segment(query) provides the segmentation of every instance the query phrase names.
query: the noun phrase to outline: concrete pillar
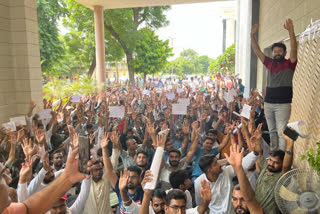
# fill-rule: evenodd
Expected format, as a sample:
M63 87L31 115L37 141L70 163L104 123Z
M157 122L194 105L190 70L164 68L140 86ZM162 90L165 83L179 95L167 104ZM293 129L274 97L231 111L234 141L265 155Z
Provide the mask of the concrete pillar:
M98 85L100 89L105 82L105 43L104 38L104 20L103 7L101 6L94 6L94 11L95 31L96 52L96 78Z

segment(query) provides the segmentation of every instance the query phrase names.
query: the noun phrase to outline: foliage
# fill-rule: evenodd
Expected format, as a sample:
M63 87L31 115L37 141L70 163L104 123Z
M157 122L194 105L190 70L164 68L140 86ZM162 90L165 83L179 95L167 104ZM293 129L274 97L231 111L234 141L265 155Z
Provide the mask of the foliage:
M197 52L192 49L186 49L180 53L180 56L174 60L173 60L172 64L168 64L163 70L164 73L170 73L171 75L172 68L173 66L173 74L177 75L181 77L185 74L204 74L208 73L208 69L210 60L211 60L208 56L204 55L203 55L199 57Z
M37 0L37 8L39 40L41 63L42 72L50 74L53 66L63 55L64 51L62 43L58 38L59 32L57 25L57 20L58 21L60 17L64 16L67 12L64 6L64 1L59 0L55 1L47 0Z
M97 90L97 86L90 78L87 77L71 82L68 80L56 80L50 81L46 84L43 87L44 94L44 98L49 99L47 98L53 97L57 99L63 98L64 97L68 97L74 94L86 94L84 95L94 94Z
M127 60L130 80L134 82L134 69L131 62L134 58L135 49L140 36L140 26L146 26L152 29L157 29L161 27L166 26L168 22L164 13L171 7L169 6L164 6L160 7L129 8L121 9L104 10L104 16L106 56L106 60L110 62L117 61L121 61L125 53ZM69 14L68 19L64 19L64 26L75 29L76 32L80 32L86 38L95 38L88 35L94 35L94 19L92 10L86 8L73 0L66 0L68 7ZM91 50L94 50L94 42L91 48ZM92 54L88 54L86 55L92 58ZM90 47L86 51L90 51Z
M220 55L215 59L210 61L209 71L213 73L218 73L222 70L223 71L225 71L227 67L231 73L234 74L235 70L235 44L232 45L226 49L224 53Z
M313 148L310 148L308 152L304 155L302 155L301 159L303 160L307 160L309 164L318 174L320 177L320 142L317 143L318 148L315 155L315 152Z
M201 68L201 72L202 74L206 74L208 73L208 69L210 64L210 59L207 55L203 55L199 57L199 61Z
M161 71L168 63L167 58L172 55L172 48L169 47L169 40L164 41L160 40L158 36L152 30L148 28L144 28L139 31L140 33L140 37L136 45L135 53L135 57L131 63L137 73L142 73L145 77L149 74L151 75Z

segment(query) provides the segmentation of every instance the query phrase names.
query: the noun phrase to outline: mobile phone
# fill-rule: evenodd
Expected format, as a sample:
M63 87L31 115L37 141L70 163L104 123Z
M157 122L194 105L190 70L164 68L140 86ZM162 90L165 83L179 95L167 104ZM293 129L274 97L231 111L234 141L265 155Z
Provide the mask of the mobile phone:
M82 173L87 174L91 173L87 170L87 166L89 159L90 161L90 143L88 137L80 136L79 137L79 171Z
M286 135L293 140L296 141L299 135L296 131L292 129L287 126L286 127L284 131L285 136Z

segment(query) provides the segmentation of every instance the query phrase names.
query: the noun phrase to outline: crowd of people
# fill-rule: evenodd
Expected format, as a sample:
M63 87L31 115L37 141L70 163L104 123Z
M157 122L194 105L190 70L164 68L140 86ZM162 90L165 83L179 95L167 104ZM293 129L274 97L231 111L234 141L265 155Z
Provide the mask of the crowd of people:
M156 213L154 214L195 213L230 214L262 213L273 214L280 213L275 200L273 191L276 183L281 176L290 170L292 165L294 141L282 132L288 121L289 108L292 97L292 76L298 59L292 42L290 60L285 59L286 49L282 42L273 45L273 59L264 56L254 38L258 27L254 26L251 32L254 50L269 70L267 92L251 89L248 97L244 97L244 86L239 78L228 73L221 73L214 78L206 80L202 77L183 81L154 79L143 83L137 81L136 86L124 87L115 84L99 93L83 96L79 102L73 102L70 98L64 103L60 100L57 105L53 105L53 99L43 100L42 109L51 109L51 118L42 120L34 110L36 106L32 101L26 118L26 125L17 125L16 131L1 128L0 135L0 212L4 213L99 214L106 213L137 214ZM183 100L187 111L178 115L173 106ZM290 36L294 35L292 21L287 19L285 26ZM88 162L82 160L84 145L88 145ZM124 108L123 116L112 116L116 108L118 114ZM246 107L252 107L248 114L244 113Z

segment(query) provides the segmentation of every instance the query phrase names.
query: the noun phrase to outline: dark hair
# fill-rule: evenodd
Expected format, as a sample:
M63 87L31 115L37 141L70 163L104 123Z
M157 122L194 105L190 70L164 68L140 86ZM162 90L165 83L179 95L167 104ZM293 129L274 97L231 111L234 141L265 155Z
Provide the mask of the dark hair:
M171 172L170 177L169 175L169 180L172 187L172 188L177 189L179 189L179 186L182 184L184 184L184 181L189 178L189 175L187 171L185 170L179 170Z
M277 47L283 48L284 52L286 52L286 45L280 42L278 43L274 43L271 48L273 52L273 50L276 46Z
M280 161L283 161L285 154L285 152L281 150L277 150L277 151L270 152L269 155L273 157L278 157L282 160Z
M209 129L207 133L208 136L208 133L213 133L211 134L217 135L218 134L217 130L213 129Z
M175 149L171 149L168 153L169 156L170 154L171 153L178 153L181 158L181 154L179 150L174 148Z
M170 201L173 199L178 200L180 199L185 201L185 202L187 201L185 193L181 190L177 189L174 189L170 191L169 192L166 197L166 205L168 206L170 205Z
M203 141L204 142L207 140L211 140L214 144L214 139L213 139L210 137L205 137Z
M102 157L103 153L102 155L102 148L99 148L97 151L97 155L100 157Z
M95 163L94 161L93 165L100 164L103 166L103 162L100 160L95 160Z
M138 154L144 154L147 158L148 156L147 152L141 149L139 151L138 149L136 156L140 155Z
M87 124L86 127L86 129L90 129L93 128L93 124Z
M129 132L133 132L133 128L131 127L127 129L127 134Z
M240 185L238 184L234 186L233 190L239 190L240 192Z
M153 198L157 198L164 199L165 201L166 197L166 192L164 190L160 189L156 189L153 193L151 200L151 202Z
M204 155L206 156L202 156L199 161L199 166L201 170L205 173L206 173L206 172L210 167L212 163L215 158L215 156L213 155Z
M52 152L52 158L55 154L59 153L62 153L64 156L64 151L60 149L58 149Z
M141 173L141 169L137 166L133 165L134 166L130 166L126 169L131 172L136 172L140 177Z

